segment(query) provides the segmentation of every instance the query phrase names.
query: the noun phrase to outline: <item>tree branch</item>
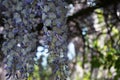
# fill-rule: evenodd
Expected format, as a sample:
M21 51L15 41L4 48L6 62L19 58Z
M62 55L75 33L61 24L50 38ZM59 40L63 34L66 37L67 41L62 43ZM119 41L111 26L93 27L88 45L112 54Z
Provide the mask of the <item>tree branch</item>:
M84 9L82 9L77 12L71 16L68 17L67 22L68 22L73 19L76 18L78 18L80 16L87 15L93 12L95 9L100 8L104 8L109 6L113 4L117 4L120 3L120 0L113 0L115 1L111 0L101 0L97 3L95 4L97 5L90 7L88 7Z

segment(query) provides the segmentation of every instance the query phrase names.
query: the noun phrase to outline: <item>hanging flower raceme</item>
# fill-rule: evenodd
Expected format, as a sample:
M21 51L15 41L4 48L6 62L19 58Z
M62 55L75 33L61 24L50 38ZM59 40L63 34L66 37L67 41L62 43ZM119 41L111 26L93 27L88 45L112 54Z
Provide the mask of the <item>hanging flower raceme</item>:
M25 0L11 0L13 1L8 0L4 0L1 4L3 4L8 10L1 13L5 16L4 23L4 29L3 33L4 37L6 40L2 45L2 50L5 56L4 62L6 65L5 70L6 68L7 72L6 76L9 80L9 78L13 79L18 78L26 78L28 77L28 73L31 73L33 70L34 66L34 62L35 52L37 45L37 35L38 35L37 31L35 31L37 24L40 21L37 21L39 17L37 18L34 17L37 16L38 10L36 5L37 1L36 2Z
M50 45L49 50L50 50L49 53L54 56L53 63L56 67L55 70L53 70L55 73L60 70L64 68L64 66L67 66L65 62L67 62L67 53L66 55L67 49L67 30L66 21L67 7L66 9L67 4L62 0L42 0L41 4L42 14L42 21L44 25L43 29L44 31L44 33L47 37L46 38L50 37L48 38L50 39L46 39L48 42L49 47ZM63 75L65 75L65 71L67 70L62 70L64 71L60 73Z

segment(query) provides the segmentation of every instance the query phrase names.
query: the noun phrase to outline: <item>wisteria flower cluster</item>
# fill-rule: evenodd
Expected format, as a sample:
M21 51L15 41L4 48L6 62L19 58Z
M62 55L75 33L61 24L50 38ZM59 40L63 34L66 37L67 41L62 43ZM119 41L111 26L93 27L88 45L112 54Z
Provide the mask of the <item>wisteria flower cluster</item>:
M66 16L67 10L65 7L67 4L62 0L4 0L0 2L3 6L4 5L7 10L1 12L6 17L2 19L4 20L4 28L3 33L5 41L4 42L2 45L2 50L5 56L4 62L6 65L5 69L7 70L7 74L6 75L7 79L12 78L10 77L18 79L19 78L26 78L30 75L29 74L33 72L34 67L34 63L35 63L34 59L36 56L36 49L38 45L38 43L42 45L43 47L46 45L50 46L49 47L49 49L48 53L53 56L51 57L52 61L51 63L56 67L54 71L52 72L56 73L57 71L61 71L62 68L63 70L62 72L64 76L66 74L65 70L67 65L67 53L66 55L67 49L67 42L66 44L67 38L67 26L65 25L66 21ZM43 35L41 39L39 40L38 38L40 29L41 30L43 31ZM40 24L44 24L42 26L38 25Z
M43 28L45 35L46 33L46 37L47 43L48 43L50 47L49 48L49 52L52 56L53 55L54 60L53 61L54 67L55 65L55 70L53 70L53 72L57 73L55 72L61 69L61 68L63 69L64 67L65 66L67 66L65 62L67 62L67 42L66 44L67 38L67 26L65 25L66 23L66 17L67 9L64 7L67 5L64 1L60 0L47 0L49 1L44 1L42 5L41 4L42 10L42 14ZM62 74L63 75L65 75L65 71L64 73L65 70L63 70ZM64 64L64 66L62 65Z

